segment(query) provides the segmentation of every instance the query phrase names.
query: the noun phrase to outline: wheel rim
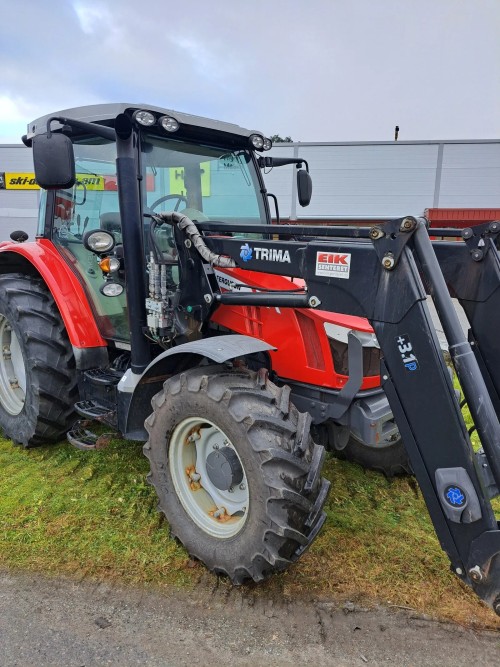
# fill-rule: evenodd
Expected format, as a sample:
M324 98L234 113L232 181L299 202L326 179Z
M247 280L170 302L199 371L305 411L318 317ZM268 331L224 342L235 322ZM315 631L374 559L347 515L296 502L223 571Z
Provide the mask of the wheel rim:
M227 435L213 423L199 417L192 417L184 420L177 425L170 440L169 451L169 469L178 498L189 516L205 533L217 538L230 538L241 530L247 519L249 508L248 483L241 460ZM228 447L235 453L242 472L241 481L226 490L217 487L207 472L207 458L214 452Z
M0 362L0 401L5 410L12 415L18 415L23 409L25 401L26 385L26 374L24 360L20 344L18 339L6 317L0 313L0 343L1 347Z

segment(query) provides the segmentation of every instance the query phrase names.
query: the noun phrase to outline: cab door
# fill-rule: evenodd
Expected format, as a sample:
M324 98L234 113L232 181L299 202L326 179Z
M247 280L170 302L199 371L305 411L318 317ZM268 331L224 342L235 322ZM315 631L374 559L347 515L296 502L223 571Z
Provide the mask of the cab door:
M50 234L51 240L79 278L86 292L95 316L96 322L102 336L107 339L129 343L129 330L125 290L119 296L107 297L100 291L106 279L99 266L99 257L84 247L83 238L88 231L99 229L105 229L113 234L116 246L120 246L122 242L116 170L116 144L98 137L74 142L74 149L77 180L73 188L56 191L54 214ZM124 274L120 279L124 281Z

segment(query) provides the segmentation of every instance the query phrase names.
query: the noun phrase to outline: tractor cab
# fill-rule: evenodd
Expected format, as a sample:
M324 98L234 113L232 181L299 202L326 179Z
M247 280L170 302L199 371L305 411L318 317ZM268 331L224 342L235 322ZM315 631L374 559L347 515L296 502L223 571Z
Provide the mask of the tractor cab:
M127 308L125 270L129 279L132 266L132 279L144 281L152 252L158 250L171 265L170 275L174 283L179 281L171 226L156 227L151 237L151 216L158 212L178 211L197 222L212 221L248 224L266 224L270 222L268 202L255 153L257 148L271 147L270 141L260 135L226 123L150 108L146 110L122 105L105 105L98 108L86 107L64 111L51 117L66 119L62 130L71 137L75 176L69 187L57 187L57 183L44 183L38 172L40 161L46 162L46 150L57 135L51 131L59 124L47 117L32 123L33 136L26 139L28 143L35 139L34 160L40 183L52 187L47 192L46 214L41 220L38 235L51 241L82 281L103 338L125 344L130 342ZM119 115L123 124L128 120L133 141L125 164L134 177L135 211L129 213L129 226L135 227L136 235L130 235L140 242L128 248L125 243L118 185L123 160L117 160L117 142L110 130ZM104 252L96 252L87 242L91 232L102 231L111 236Z

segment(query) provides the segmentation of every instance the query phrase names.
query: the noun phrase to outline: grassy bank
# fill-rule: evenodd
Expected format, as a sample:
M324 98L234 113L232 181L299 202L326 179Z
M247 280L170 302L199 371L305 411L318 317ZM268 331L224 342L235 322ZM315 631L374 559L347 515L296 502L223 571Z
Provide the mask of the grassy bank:
M205 571L201 564L191 562L183 548L168 536L168 527L156 511L156 499L153 489L144 482L149 467L139 444L115 440L104 450L88 453L79 452L66 444L26 451L0 438L0 566L99 578L119 578L123 582L192 588ZM328 516L325 528L308 553L288 571L255 588L255 593L288 596L303 595L369 602L379 601L471 624L496 626L496 618L477 598L450 573L448 561L439 546L418 487L412 478L390 480L354 465L329 458L324 471L333 484L326 509Z

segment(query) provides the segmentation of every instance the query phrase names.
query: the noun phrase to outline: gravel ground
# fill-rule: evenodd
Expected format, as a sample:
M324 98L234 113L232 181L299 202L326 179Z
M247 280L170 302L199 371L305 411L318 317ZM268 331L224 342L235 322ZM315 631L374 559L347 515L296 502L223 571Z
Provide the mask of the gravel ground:
M409 611L393 608L361 609L352 603L281 601L263 598L246 588L231 588L225 582L213 588L214 577L203 576L195 591L164 593L103 583L46 578L39 575L0 572L0 664L4 667L126 667L137 665L152 667L204 665L209 667L312 664L345 666L386 665L421 667L447 665L458 667L478 664L484 667L500 665L500 631L476 632L452 624L438 622Z

